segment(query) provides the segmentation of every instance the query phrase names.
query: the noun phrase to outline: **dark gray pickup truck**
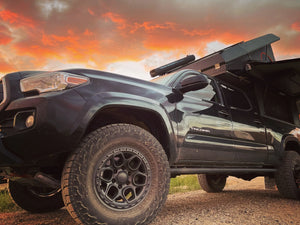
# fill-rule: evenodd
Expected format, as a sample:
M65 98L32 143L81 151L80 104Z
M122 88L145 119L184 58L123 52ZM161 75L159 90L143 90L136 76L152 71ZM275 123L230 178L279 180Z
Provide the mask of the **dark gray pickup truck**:
M168 193L170 178L182 174L198 174L200 184L206 192L219 192L223 190L228 176L233 176L248 180L261 176L275 178L276 184L280 193L287 198L300 199L300 117L300 59L275 61L270 43L280 39L272 33L246 42L242 42L200 59L189 56L151 71L151 75L155 78L149 82L96 70L78 69L55 71L22 71L8 74L1 78L0 131L0 175L8 178L9 191L13 199L20 207L31 212L47 212L65 206L73 218L80 224L147 224L152 221L165 201Z

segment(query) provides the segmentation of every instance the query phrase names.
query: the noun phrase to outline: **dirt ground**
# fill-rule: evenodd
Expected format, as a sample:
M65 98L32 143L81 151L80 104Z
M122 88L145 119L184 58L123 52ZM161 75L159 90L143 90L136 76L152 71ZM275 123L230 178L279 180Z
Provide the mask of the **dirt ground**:
M209 194L201 190L184 193L169 195L166 203L157 217L150 225L175 225L179 224L184 225L212 225L239 224L248 225L283 225L288 224L295 225L300 224L300 202L292 200L285 199L280 196L276 190L264 190L263 178L257 178L249 182L240 180L235 178L230 178L223 193ZM62 209L55 212L44 214L31 214L25 211L21 211L13 213L4 213L0 214L0 225L27 225L31 224L38 225L74 225L74 222L65 209Z

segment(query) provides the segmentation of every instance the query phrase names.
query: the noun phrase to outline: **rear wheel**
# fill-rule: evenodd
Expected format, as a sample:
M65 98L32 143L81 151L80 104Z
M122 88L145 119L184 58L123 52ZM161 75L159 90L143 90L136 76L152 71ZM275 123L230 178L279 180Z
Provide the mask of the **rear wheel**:
M265 189L268 190L276 190L276 185L275 178L266 176L264 177Z
M287 198L294 199L300 199L300 191L299 186L300 188L300 155L296 152L292 151L288 151L284 153L284 157L282 162L275 175L275 179L278 190L280 194Z
M224 189L226 182L227 177L223 175L218 175L204 174L200 174L199 173L198 178L199 183L203 190L209 193L213 193L220 192Z
M158 141L148 132L136 126L125 124L117 124L104 127L91 133L83 140L81 145L66 163L64 170L62 179L63 187L63 197L67 208L72 217L80 223L85 224L147 224L152 221L165 201L168 193L169 185L169 166L166 155Z
M10 195L16 204L25 210L35 213L48 212L54 211L63 207L64 205L62 198L60 189L55 189L44 187L39 187L21 183L16 181L9 180L8 184Z

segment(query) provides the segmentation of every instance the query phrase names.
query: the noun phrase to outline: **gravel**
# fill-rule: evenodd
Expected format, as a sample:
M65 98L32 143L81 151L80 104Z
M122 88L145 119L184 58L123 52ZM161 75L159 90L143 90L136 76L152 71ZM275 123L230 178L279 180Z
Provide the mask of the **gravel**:
M235 224L251 225L255 224L266 225L278 225L291 224L295 225L300 224L300 201L291 200L282 198L276 190L264 190L263 178L257 178L250 182L244 181L234 178L230 178L227 185L222 193L212 193L208 194L201 190L184 193L169 195L166 203L159 214L150 225L173 225L177 224L186 225L199 225L212 224L216 225ZM31 224L42 225L55 225L59 224L66 225L74 225L74 222L65 209L51 213L43 214L31 214L23 211L12 213L4 213L0 214L0 224L12 225L18 224L27 225Z

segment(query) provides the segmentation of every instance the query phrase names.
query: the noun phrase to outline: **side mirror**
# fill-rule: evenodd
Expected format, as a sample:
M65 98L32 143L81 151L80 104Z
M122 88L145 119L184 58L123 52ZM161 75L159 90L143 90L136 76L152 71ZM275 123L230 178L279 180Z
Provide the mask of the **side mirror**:
M186 92L199 90L205 88L209 83L208 79L204 76L200 74L198 75L193 76L182 80L178 85L176 88L178 90L182 93L186 93Z

